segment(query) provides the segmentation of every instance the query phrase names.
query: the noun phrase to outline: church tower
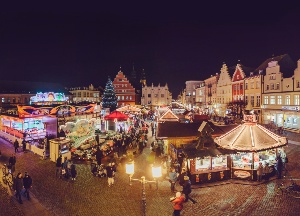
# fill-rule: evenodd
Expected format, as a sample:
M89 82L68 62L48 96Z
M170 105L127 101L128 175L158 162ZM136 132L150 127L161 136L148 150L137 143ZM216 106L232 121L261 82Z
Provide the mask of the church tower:
M146 76L145 71L143 68L141 74L140 78L140 82L142 85L142 87L146 86Z

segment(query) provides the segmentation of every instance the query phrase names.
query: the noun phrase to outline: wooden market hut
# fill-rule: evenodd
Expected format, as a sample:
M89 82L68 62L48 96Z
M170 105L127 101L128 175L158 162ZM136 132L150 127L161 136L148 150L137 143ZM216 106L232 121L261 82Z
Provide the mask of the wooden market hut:
M111 130L116 131L121 128L124 130L128 129L127 121L129 118L129 116L118 111L115 111L104 117L105 123L105 129L107 130Z

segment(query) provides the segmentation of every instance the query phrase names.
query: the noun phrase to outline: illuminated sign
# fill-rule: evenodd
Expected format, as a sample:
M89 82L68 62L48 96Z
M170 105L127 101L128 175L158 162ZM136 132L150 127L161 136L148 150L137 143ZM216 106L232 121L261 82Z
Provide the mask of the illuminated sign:
M295 111L299 111L299 106L284 106L283 105L282 110L288 110Z
M64 95L64 93L44 92L46 93L39 92L41 93L38 93L34 96L31 97L30 100L31 103L46 102L63 102L68 101L69 98Z

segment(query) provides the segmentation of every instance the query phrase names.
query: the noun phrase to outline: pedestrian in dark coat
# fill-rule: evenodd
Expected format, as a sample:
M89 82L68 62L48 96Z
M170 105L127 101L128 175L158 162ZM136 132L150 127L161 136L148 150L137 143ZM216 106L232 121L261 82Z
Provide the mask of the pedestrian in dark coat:
M14 143L15 153L18 152L19 144L18 140L16 139Z
M62 163L62 157L60 154L56 161L56 178L57 176L61 177L61 173Z
M188 175L187 174L186 170L185 169L184 167L178 177L178 178L179 183L182 187L184 183L184 176Z
M278 155L276 159L276 163L277 175L278 179L281 179L282 175L283 166L283 162L282 159L280 155Z
M188 202L186 201L191 200L193 203L194 204L197 202L190 197L189 196L190 192L191 194L191 181L190 181L188 176L184 176L183 192L185 195L185 202Z
M25 139L23 139L22 144L23 152L27 151L26 150L26 143Z
M8 162L11 168L11 173L14 173L15 169L16 159L16 157L13 153L12 155L9 159L9 162Z
M71 172L70 170L71 174L71 179L74 180L76 179L77 173L76 169L75 164L72 163L71 168Z
M18 173L16 178L14 180L14 189L16 193L15 195L21 205L23 202L22 203L21 192L23 188L24 188L23 183L22 173Z
M100 141L98 133L95 138L95 139L97 143L98 146L100 142Z
M96 153L95 153L98 166L99 165L101 165L101 161L103 157L103 153L101 149L99 148L101 147L98 147Z
M29 191L32 186L32 179L26 171L23 179L23 183L25 190L25 192L24 193L28 200L30 200L30 198Z

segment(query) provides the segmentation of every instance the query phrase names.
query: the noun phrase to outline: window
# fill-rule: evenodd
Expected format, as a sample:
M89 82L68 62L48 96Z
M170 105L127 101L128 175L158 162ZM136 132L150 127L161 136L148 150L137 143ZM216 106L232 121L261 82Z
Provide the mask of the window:
M126 96L126 100L128 100L128 96Z
M118 80L121 82L124 80L120 79Z
M254 96L251 96L251 105L254 106Z
M240 90L243 90L243 85L241 84L240 86Z
M12 100L12 103L16 103L16 99L14 97Z
M256 106L259 107L260 105L260 95L257 95L256 98Z
M274 90L274 83L272 83L271 86L271 90Z
M132 100L132 96L130 96L130 100Z
M2 103L5 103L5 98L3 98L1 99Z
M83 92L83 97L86 97L86 92Z
M193 90L193 95L194 97L195 93Z
M234 90L236 90L236 85L234 85Z
M10 98L9 99L8 97L7 102L10 103Z
M296 87L299 88L300 88L300 81L297 80L296 83Z
M246 94L245 99L245 104L248 104L248 96Z
M285 105L290 105L290 95L286 95L285 98Z
M270 80L275 80L276 79L276 75L275 74L271 74L270 76Z
M279 83L276 83L276 89L279 90L280 88L280 87Z
M246 81L245 86L245 90L249 89L248 88L248 83Z
M260 87L259 81L256 81L256 88L259 89Z
M118 100L120 100L120 96L118 96Z
M148 97L151 97L151 94L148 94Z
M268 96L264 96L264 104L267 104L265 105L269 104L269 100Z
M299 96L300 95L294 95L294 105L300 105Z
M253 89L254 89L254 82L251 82L250 84L250 88Z
M124 96L122 96L122 100L124 100Z
M282 97L283 96L279 95L277 97L277 104L280 105L282 104Z
M276 96L272 95L270 97L270 104L275 104L275 97Z
M269 85L266 85L266 90L269 90Z
M154 94L154 97L157 98L158 96L158 94Z
M164 96L164 94L161 94L162 99Z
M78 97L81 97L81 92L78 92Z

